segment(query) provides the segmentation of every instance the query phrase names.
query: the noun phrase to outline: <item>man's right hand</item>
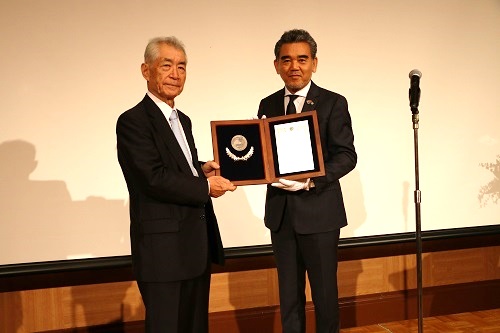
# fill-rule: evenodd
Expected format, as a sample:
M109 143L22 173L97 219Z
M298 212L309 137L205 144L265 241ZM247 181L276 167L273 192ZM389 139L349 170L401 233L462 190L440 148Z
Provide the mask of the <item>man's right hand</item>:
M213 176L208 178L208 179L210 186L210 196L216 198L222 196L227 191L234 191L237 187L233 184L227 179L220 176Z

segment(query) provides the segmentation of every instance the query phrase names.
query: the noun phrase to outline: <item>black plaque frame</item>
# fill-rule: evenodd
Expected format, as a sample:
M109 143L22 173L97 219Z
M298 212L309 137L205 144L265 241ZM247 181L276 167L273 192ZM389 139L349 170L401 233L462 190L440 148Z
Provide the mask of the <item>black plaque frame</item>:
M220 169L215 173L230 180L236 185L246 185L265 184L277 182L279 178L285 178L291 180L295 180L321 176L325 175L323 156L316 111L309 111L297 114L263 119L216 121L211 122L213 152L215 161L220 165ZM275 125L285 124L294 122L307 119L314 164L314 169L281 174L278 162L275 131ZM247 142L246 148L237 152L231 145L231 139L238 135L244 136ZM285 147L290 150L295 147Z

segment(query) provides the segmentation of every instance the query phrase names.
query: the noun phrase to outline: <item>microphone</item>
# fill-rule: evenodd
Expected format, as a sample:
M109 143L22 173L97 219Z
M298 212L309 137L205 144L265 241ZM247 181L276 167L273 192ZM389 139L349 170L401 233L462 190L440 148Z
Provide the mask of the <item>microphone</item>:
M417 69L413 69L409 74L410 81L409 98L410 102L410 106L412 113L417 114L419 113L418 108L420 96L420 92L419 83L422 73Z

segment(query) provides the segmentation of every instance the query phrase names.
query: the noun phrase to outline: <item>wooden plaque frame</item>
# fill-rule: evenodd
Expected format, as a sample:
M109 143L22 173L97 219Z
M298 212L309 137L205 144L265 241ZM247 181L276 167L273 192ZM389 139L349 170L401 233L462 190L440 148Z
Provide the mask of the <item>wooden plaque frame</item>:
M276 182L281 178L295 180L321 176L325 175L324 163L316 111L308 111L302 113L263 119L243 120L211 121L211 126L214 160L221 166L215 173L232 181L236 186L244 185L267 184ZM280 172L280 168L276 135L276 130L282 125L290 125L290 129L293 130L294 125L299 123L303 125L307 124L311 146L313 167L306 170L300 170L288 172ZM281 142L280 149L284 149L289 152L295 150L294 146Z

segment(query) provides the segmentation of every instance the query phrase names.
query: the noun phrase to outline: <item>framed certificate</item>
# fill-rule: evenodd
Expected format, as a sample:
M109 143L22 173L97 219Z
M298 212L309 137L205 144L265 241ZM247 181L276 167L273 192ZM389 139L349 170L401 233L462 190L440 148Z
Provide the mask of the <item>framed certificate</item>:
M214 158L221 168L215 173L230 180L236 185L250 185L277 182L279 178L295 180L325 175L324 164L316 110L302 113L265 119L216 121L211 121L212 139Z

